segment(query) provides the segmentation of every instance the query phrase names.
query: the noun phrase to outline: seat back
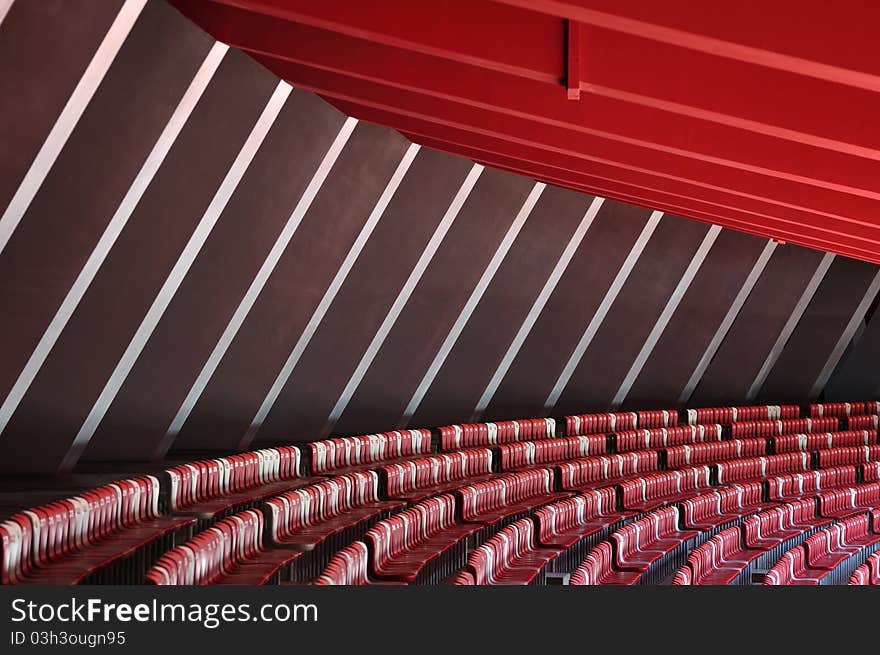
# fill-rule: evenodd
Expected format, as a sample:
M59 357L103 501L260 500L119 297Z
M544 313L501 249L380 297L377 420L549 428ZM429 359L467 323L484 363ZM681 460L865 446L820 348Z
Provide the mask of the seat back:
M356 541L338 551L330 560L324 570L314 581L313 585L339 585L352 586L369 584L368 569L369 556L366 544L360 541Z

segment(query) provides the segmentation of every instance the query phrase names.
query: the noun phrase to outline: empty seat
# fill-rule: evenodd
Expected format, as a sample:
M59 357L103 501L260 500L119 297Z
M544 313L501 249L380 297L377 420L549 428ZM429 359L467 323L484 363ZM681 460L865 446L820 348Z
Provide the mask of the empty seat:
M804 542L807 566L812 569L833 571L846 562L852 561L853 565L850 569L862 563L869 554L874 552L880 541L880 536L872 533L870 520L867 514L860 514L830 526L808 537ZM837 575L833 574L828 582L835 583L840 578L848 578L850 570Z
M667 447L666 452L666 464L668 468L676 468L706 464L732 459L758 456L766 454L767 448L766 439L744 439L695 444L689 444Z
M781 501L815 495L824 490L855 484L857 471L855 466L849 465L780 475L767 478L768 499L776 501Z
M408 583L437 583L465 565L466 545L464 539L476 530L477 526L458 523L455 518L455 499L450 495L441 495L424 501L400 513L381 521L367 531L365 538L371 549L371 571L375 578Z
M726 523L759 511L764 508L761 483L756 482L733 485L717 489L689 498L682 500L680 504L682 527L700 530L704 532L711 531Z
M537 465L551 464L598 454L606 453L606 435L583 435L532 442L522 442L500 445L497 450L499 454L501 469L505 471L511 471Z
M858 464L877 461L880 461L880 445L868 445L866 446L855 446L835 448L817 451L817 460L819 468L850 464Z
M558 493L553 490L553 473L551 469L531 469L524 471L500 475L488 480L463 487L454 493L461 499L461 516L463 521L473 523L488 524L523 513L554 501L569 497L569 493Z
M457 450L461 448L482 447L522 441L532 441L553 438L557 429L555 419L549 418L541 419L523 419L493 423L459 424L447 426L439 428L441 439L441 449L445 451Z
M626 525L611 534L611 540L615 555L614 568L621 571L639 571L643 583L652 584L666 578L678 566L673 558L676 554L682 555L690 550L692 541L698 536L699 532L695 530L679 530L679 510L673 506L654 511L646 516Z
M776 453L800 451L808 451L855 446L866 446L877 442L877 430L851 430L844 431L804 434L806 433L775 436L773 440Z
M780 420L767 420L747 421L735 423L730 426L732 438L767 437L789 434L825 432L832 432L839 429L839 420L835 417L827 417L825 418L799 418Z
M776 405L757 405L759 406L721 407L715 407L691 409L687 409L687 423L691 425L705 423L716 423L727 425L743 421L794 419L799 417L800 411L799 407L795 405L780 406Z
M557 557L562 549L540 546L535 542L535 523L529 518L524 518L513 523L503 529L474 550L468 558L467 567L473 574L475 585L527 585L542 581L542 573L547 564Z
M686 567L690 572L690 585L729 585L742 580L750 563L760 555L761 551L749 550L744 546L741 528L737 526L723 530L707 541L693 550L687 557Z
M306 487L287 492L265 502L268 520L267 538L272 547L292 547L307 551L291 570L291 580L310 580L326 566L332 553L349 544L377 521L406 506L403 501L381 501L378 494L378 473L374 471L360 471L327 479Z
M826 570L819 571L811 569L806 565L806 555L803 546L797 546L783 554L779 561L768 570L763 580L763 585L818 585L830 572Z
M625 430L631 430L638 427L638 415L633 412L623 412L615 413L602 413L574 415L565 417L566 435L570 436L601 433L608 433Z
M673 409L668 410L662 410L642 411L636 412L636 424L638 428L666 428L676 426L678 422L678 411Z
M2 548L2 561L0 565L0 581L4 584L75 584L85 581L128 557L129 565L117 574L114 579L135 583L139 582L150 562L144 556L143 549L150 544L170 545L175 534L189 529L194 520L190 518L162 516L159 510L160 484L155 476L143 476L138 478L123 480L86 491L79 495L20 512L0 524L0 544Z
M286 446L238 454L211 460L198 461L171 468L165 472L169 488L169 501L172 512L180 514L193 515L209 520L225 516L255 504L263 499L313 481L303 478L301 468L301 453L297 447Z
M819 515L828 518L844 518L858 513L862 513L871 508L880 506L880 482L870 483L826 491L819 494Z
M683 444L699 443L713 441L720 441L722 437L722 425L696 425L694 426L678 426L666 428L657 428L633 430L617 432L614 436L617 452L622 452L646 449L661 448Z
M263 516L258 510L246 510L240 513L221 520L183 544L162 555L146 575L147 582L159 585L206 585L217 584L240 585L261 585L284 578L282 569L303 554L298 550L266 550L262 537L264 531Z
M854 570L849 580L849 585L869 585L880 586L880 553L874 553L867 558L865 562Z
M819 403L811 404L809 408L810 417L825 417L829 416L838 417L847 417L856 415L877 414L876 407L876 403L871 402L867 403L863 402L833 402L829 403Z
M610 455L593 457L563 463L559 465L561 489L579 491L608 485L635 475L653 472L659 470L659 461L658 450L643 450Z
M877 430L880 425L878 422L880 419L876 413L846 417L846 423L847 429L852 430L862 429Z
M365 543L357 541L338 551L328 563L325 569L315 580L312 584L322 586L326 585L347 586L380 585L393 585L402 584L392 581L381 581L371 580L368 573L369 561L369 553Z
M602 539L606 538L630 513L616 511L617 497L615 489L608 487L590 490L576 496L547 505L534 512L538 533L538 542L541 546L557 548L563 551L551 565L551 570L570 571L576 563L581 562L589 549Z
M584 537L599 532L604 528L623 518L628 514L616 511L616 494L613 488L604 488L585 492L564 500L547 505L535 513L538 529L538 541L540 545L568 549Z
M710 477L711 472L708 466L702 466L678 470L653 473L623 481L620 486L622 507L627 510L640 511L648 511L657 507L696 495L700 489L705 489L711 486Z
M638 584L641 573L637 571L617 571L613 565L614 557L612 545L609 541L602 541L590 551L584 560L571 575L569 582L569 586L612 585L633 585Z
M719 484L727 484L735 482L751 481L782 473L805 471L810 470L810 454L803 451L787 453L750 458L737 459L720 462L714 465L717 472L717 480Z
M401 430L369 435L331 439L309 443L312 471L316 474L341 473L371 464L431 453L431 432L425 428L418 430Z
M463 570L457 573L453 581L453 585L460 586L471 586L476 585L474 574L467 570Z
M492 452L485 448L464 450L423 457L384 466L380 469L386 481L386 492L389 498L409 500L417 502L427 497L457 488L466 482L477 481L492 476Z

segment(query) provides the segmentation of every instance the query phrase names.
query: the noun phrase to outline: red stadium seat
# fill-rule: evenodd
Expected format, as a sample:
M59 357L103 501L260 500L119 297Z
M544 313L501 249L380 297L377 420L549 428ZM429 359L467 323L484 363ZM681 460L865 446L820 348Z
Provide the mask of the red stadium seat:
M114 579L138 584L150 563L142 552L148 545L157 544L164 549L176 533L188 530L194 522L192 518L161 516L159 511L160 481L151 475L123 480L87 491L79 495L20 512L0 524L0 544L2 548L2 562L0 566L0 581L4 584L75 584L85 581L124 560L131 560L133 565L125 568Z
M222 520L194 537L184 544L162 555L145 577L148 582L159 585L261 585L284 578L283 569L303 554L298 550L266 550L263 544L262 537L264 531L263 516L258 510L247 510Z
M336 438L309 443L312 471L316 474L338 474L373 464L431 453L431 432L425 428L420 430L404 430L352 437Z
M676 445L717 441L722 440L722 425L697 425L695 426L678 426L666 428L657 428L633 430L618 432L614 435L617 452L621 452L659 448Z
M488 448L464 450L428 456L384 466L380 469L386 481L386 494L391 498L417 502L425 498L455 489L468 482L474 482L489 478L492 474L492 453Z
M169 487L169 501L172 512L183 515L194 515L207 520L212 520L240 510L262 499L308 483L313 480L303 479L301 472L301 455L299 449L291 445L239 454L212 460L198 461L168 469L166 473Z
M560 553L561 549L538 546L534 538L535 524L530 518L523 518L506 527L473 551L468 559L467 567L473 574L475 585L527 585L542 582L542 571Z
M391 581L381 581L371 580L368 574L369 560L369 555L367 547L363 542L357 541L336 553L327 565L324 571L315 580L313 584L321 586L331 585L340 586L387 585L399 585L403 583Z
M465 564L466 549L465 538L477 530L477 526L457 523L455 519L455 499L450 495L442 495L423 501L415 506L378 523L367 531L365 537L371 548L371 570L375 578L408 583L438 583Z
M657 471L659 467L659 456L657 450L643 450L611 455L593 457L562 463L559 467L561 488L566 490L581 491L611 484L635 475Z

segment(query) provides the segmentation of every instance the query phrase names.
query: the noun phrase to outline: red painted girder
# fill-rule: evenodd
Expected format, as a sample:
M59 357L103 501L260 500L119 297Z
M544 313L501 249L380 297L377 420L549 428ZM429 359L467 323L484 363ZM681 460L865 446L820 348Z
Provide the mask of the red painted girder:
M479 110L459 105L452 110L447 107L448 101L400 90L392 98L387 87L371 82L290 63L258 58L283 77L300 86L338 99L352 101L396 114L429 121L482 135L489 136L589 160L598 158L605 163L635 167L669 176L665 171L673 171L677 178L696 184L710 184L737 194L745 194L772 204L781 204L809 212L815 207L827 207L835 210L822 215L832 219L873 228L876 224L861 217L873 217L877 210L877 202L863 198L780 179L773 179L746 171L724 167L626 144L614 143L559 128L540 126L540 141L518 135L534 135L537 129L532 123L505 115L493 116L493 129L474 127L480 123ZM457 120L449 120L447 116L456 116Z
M599 126L598 120L613 120L618 131L621 124L645 137L661 133L680 133L683 124L694 128L690 120L667 125L656 123L663 115L649 113L637 122L614 121L616 112L595 104L594 95L700 120L693 146L712 147L719 139L705 122L790 141L795 145L784 151L772 141L745 142L739 149L771 167L777 159L783 171L786 166L825 170L833 177L842 168L836 160L823 161L823 152L803 153L802 144L880 161L880 131L874 129L874 117L880 113L880 98L876 94L728 60L593 27L583 35L583 89L589 91L592 101L587 107L566 108L561 83L541 84L469 66L456 66L452 60L399 51L377 28L362 35L370 42L308 28L309 24L344 30L329 18L333 9L322 10L324 3L314 3L310 13L296 12L303 25L217 5L176 0L220 39L243 49L272 54L413 89L429 90L464 99L493 104L579 125ZM557 52L566 49L563 35L536 34L529 44L544 40L542 49ZM876 169L861 175L856 169L854 178L872 186ZM544 75L546 81L558 80L565 72L555 67ZM407 27L415 39L426 21L415 21ZM444 55L455 47L455 32L450 32ZM505 44L517 44L521 35L515 32ZM399 30L401 17L390 23ZM838 120L842 110L850 120Z
M779 235L771 233L758 227L752 229L746 224L739 226L736 222L712 213L694 211L689 207L690 218L703 222L727 227L758 236L824 251L828 250L822 242L818 242L808 239L801 239L801 244L790 241ZM570 185L571 189L620 201L673 215L682 216L681 207L673 203L659 202L637 194L628 194L617 191L613 193L605 193L601 187L593 188L580 188ZM528 175L528 172L517 168L508 168L494 160L484 159L473 160L483 165L519 175ZM837 254L849 257L880 263L880 259L875 256L865 256L861 250L843 249ZM558 186L562 186L559 181L551 177L532 176L535 180ZM436 145L442 145L442 141Z
M846 242L832 242L825 238L814 238L801 228L782 228L770 229L764 224L736 218L740 214L712 204L698 201L683 200L672 194L647 190L640 187L588 175L581 175L576 180L566 177L558 177L550 167L494 154L489 154L460 145L404 131L405 136L422 145L469 158L478 163L519 175L524 175L546 183L646 207L715 224L764 237L771 238L859 259L880 263L880 254L875 250L854 247Z
M320 71L307 74L310 80L319 75L328 79L319 85L325 91L335 83L350 96L355 88L373 88L373 97L380 97L383 105L410 106L414 103L431 108L430 116L440 118L447 116L455 117L458 122L470 122L476 130L485 123L497 128L501 125L517 125L511 133L531 137L531 142L546 141L546 134L562 134L569 126L551 126L531 123L531 116L525 120L506 114L487 118L484 107L477 107L382 85L340 74ZM607 141L621 141L622 137L606 137L605 133L590 129L582 129L572 134L565 134L560 141L572 149L575 143L582 143L581 152L601 152L602 148L591 135L598 135L603 142L606 157L611 149L619 156L620 152L639 150L632 161L642 164L666 153L697 160L695 179L700 179L707 169L705 162L718 162L718 158L690 153L682 154L680 149L666 148L635 139L627 139L625 144L611 143ZM779 184L778 180L764 180L763 184L768 190L764 197L768 199L780 197L783 201L798 204L814 203L820 206L844 206L849 200L840 201L840 196L830 197L821 193L810 196L803 184L809 183L849 194L864 196L873 200L880 199L880 193L793 175L787 175L739 163L739 168L746 168L748 173L771 174L786 182L793 179L794 185ZM299 77L306 68L292 63L273 62L263 57L258 58L295 84L305 83ZM754 191L755 176L741 176L746 182L745 186L738 186L735 177L741 174L739 170L728 171L726 160L723 178L714 182L722 186ZM856 221L876 213L873 201L870 206L863 204L855 210ZM438 106L450 109L438 114ZM681 171L681 165L676 162L672 167ZM648 148L660 152L646 152L641 148ZM786 188L791 190L791 196L785 196ZM852 172L853 167L847 167L846 171ZM740 147L742 138L735 144ZM696 161L689 164L692 169Z
M814 215L735 196L720 188L712 195L703 188L684 182L677 182L660 178L650 172L591 163L554 153L549 156L538 149L481 136L478 144L474 144L474 136L462 131L407 117L394 116L386 112L352 102L329 99L344 112L380 124L395 122L405 134L418 136L417 142L431 141L453 146L457 154L464 154L473 159L492 157L506 159L505 167L516 166L516 162L528 163L530 173L551 176L564 185L589 186L599 179L606 183L620 182L640 189L644 194L659 193L672 196L683 206L694 202L715 206L717 211L731 211L748 215L753 223L769 228L782 230L805 229L818 238L824 237L832 247L843 247L850 238L859 241L866 252L880 252L880 226L842 226L848 229L832 230L826 226L803 228L817 219Z
M731 59L880 92L880 58L876 57L877 26L880 22L880 4L870 0L774 0L770 2L694 2L690 0L665 0L661 2L623 2L619 0L496 0L504 4L577 20L621 32Z
M215 0L216 4L283 19L381 43L556 85L561 84L565 73L565 20L484 0L434 0L430 2L407 0L383 0L379 3L353 0ZM198 18L198 22L213 20L220 13L202 0L171 0L183 11ZM242 13L230 13L232 20L242 21Z

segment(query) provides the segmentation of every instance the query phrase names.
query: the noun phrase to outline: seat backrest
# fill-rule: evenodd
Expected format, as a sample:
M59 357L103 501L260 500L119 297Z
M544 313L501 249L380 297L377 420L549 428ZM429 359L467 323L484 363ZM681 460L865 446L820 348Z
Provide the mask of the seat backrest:
M345 585L350 586L370 584L368 573L368 566L369 556L366 544L360 541L356 541L338 551L330 560L324 570L314 581L313 585Z
M602 541L588 553L584 560L571 575L568 585L575 586L601 585L605 577L612 572L613 552L610 541Z

